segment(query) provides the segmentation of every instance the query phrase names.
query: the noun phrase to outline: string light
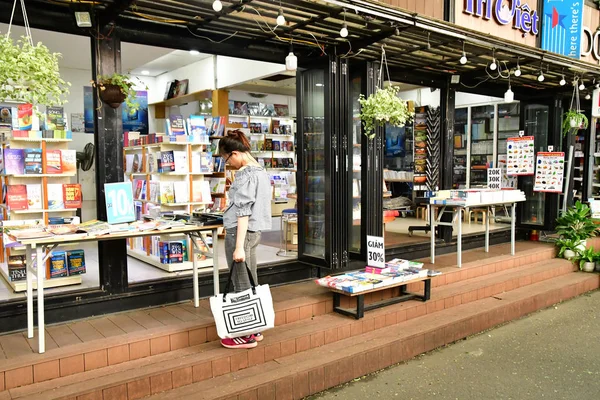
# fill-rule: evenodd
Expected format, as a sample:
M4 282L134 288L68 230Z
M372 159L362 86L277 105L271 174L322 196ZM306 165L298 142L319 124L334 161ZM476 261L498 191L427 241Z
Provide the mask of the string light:
M559 83L561 87L562 86L566 85L566 82L564 74L563 74L561 79Z
M520 58L518 58L517 63L516 69L514 73L514 74L516 77L520 77L522 73L520 67L520 63L519 65Z
M297 57L293 52L293 43L294 42L290 41L290 50L288 55L285 60L286 70L291 71L296 71L297 69Z
M545 79L545 77L542 71L540 71L540 74L539 74L537 79L539 82L543 82Z
M281 26L285 25L286 21L284 16L282 7L281 6L281 0L279 6L280 4L279 12L278 16L276 20L277 25Z
M465 48L465 44L463 40L463 49L462 56L459 61L460 63L460 64L464 65L467 64L468 60L466 56Z
M344 7L344 14L343 16L344 20L343 25L340 31L340 35L342 38L346 38L348 35L349 34L347 26L345 14L346 10Z
M582 78L581 83L579 86L580 91L581 90L585 90L586 86L585 88L584 80Z
M495 56L495 49L493 49L493 59L490 65L489 64L489 69L493 71L494 71L498 68L497 67Z
M511 89L510 80L510 76L509 74L508 88L504 95L504 101L508 103L513 102L514 100L514 93Z
M220 12L222 10L223 6L220 0L217 0L213 1L212 7L215 12Z
M591 95L588 93L585 97L586 100L590 100L591 99Z

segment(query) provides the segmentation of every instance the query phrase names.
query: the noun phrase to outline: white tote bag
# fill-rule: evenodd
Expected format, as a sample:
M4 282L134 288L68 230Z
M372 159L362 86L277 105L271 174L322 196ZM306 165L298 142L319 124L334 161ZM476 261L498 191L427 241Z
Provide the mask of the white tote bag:
M223 339L228 338L234 338L258 333L274 327L275 316L270 288L267 284L257 286L254 281L249 269L248 273L252 287L245 291L237 293L229 293L229 289L231 285L232 273L237 263L234 262L230 270L229 278L223 294L219 294L210 298L210 307L215 320L217 332L218 336Z

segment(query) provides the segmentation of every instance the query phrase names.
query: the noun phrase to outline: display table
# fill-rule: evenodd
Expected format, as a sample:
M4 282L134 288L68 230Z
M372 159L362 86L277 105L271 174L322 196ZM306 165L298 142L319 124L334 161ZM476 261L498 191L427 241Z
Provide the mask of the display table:
M485 252L489 252L489 222L492 214L491 210L496 207L508 207L512 210L510 211L511 227L511 255L515 255L515 236L516 214L516 203L525 200L521 199L508 201L488 203L474 203L449 200L440 201L431 198L429 206L430 220L432 234L431 235L431 263L435 264L435 228L438 226L449 226L454 227L455 222L457 225L457 265L460 269L462 265L462 216L466 209L470 208L487 209L485 221ZM448 208L452 208L452 222L442 222L441 220L444 213Z
M196 253L209 255L213 260L213 271L214 293L219 293L218 245L218 238L217 231L222 225L201 226L187 225L186 226L157 231L153 230L113 233L97 236L89 236L67 235L63 238L59 235L47 238L40 238L21 240L17 243L25 247L27 263L26 270L27 306L27 324L28 328L27 335L29 339L34 337L33 277L34 253L37 266L37 297L39 353L45 353L45 326L44 303L44 284L46 272L45 263L52 257L52 253L58 246L78 243L104 241L149 236L182 234L188 236L192 244L191 254L193 261L193 286L194 306L199 308L198 263ZM196 240L201 240L206 248L209 248L202 236L202 232L212 232L212 251L206 252L201 250Z

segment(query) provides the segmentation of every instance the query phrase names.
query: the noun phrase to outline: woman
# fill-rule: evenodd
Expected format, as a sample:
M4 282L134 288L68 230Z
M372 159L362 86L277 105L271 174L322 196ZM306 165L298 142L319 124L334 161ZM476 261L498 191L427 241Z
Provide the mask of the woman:
M244 133L235 129L219 140L219 154L232 169L237 169L234 180L229 190L229 207L224 211L223 222L226 231L225 244L225 250L228 267L232 267L236 263L232 278L235 292L239 292L249 289L251 285L248 273L249 267L254 281L258 285L257 272L256 249L260 241L261 231L271 229L271 190L270 178L267 173L250 154L250 144ZM221 344L228 348L249 348L256 347L258 341L262 340L262 334L230 339L222 339Z

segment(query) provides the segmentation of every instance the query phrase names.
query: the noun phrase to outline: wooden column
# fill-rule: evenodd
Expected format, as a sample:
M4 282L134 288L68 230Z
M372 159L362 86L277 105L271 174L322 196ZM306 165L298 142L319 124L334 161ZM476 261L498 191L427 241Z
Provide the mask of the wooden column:
M103 103L98 98L97 91L94 91L94 110L95 130L94 135L96 156L97 208L97 219L107 221L104 185L106 183L122 182L124 180L122 111L121 107L114 109ZM98 242L100 281L102 289L110 293L121 293L125 291L128 285L126 239ZM119 38L113 33L107 31L99 33L107 37L101 40L91 39L93 76L94 80L99 75L108 75L121 72L121 43Z

